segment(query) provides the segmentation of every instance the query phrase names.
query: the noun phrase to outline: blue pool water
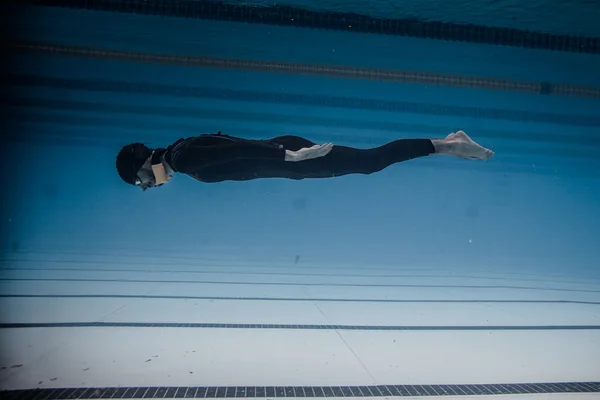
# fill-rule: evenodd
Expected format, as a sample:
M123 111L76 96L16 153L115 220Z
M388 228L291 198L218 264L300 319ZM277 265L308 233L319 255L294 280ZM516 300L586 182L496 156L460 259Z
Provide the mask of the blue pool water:
M6 84L3 174L1 290L4 313L0 333L6 350L0 358L2 389L164 386L390 385L597 381L600 289L600 88L597 7L593 2L550 4L545 7L509 2L418 4L324 2L315 7L292 1L286 19L274 22L272 2L229 2L231 16L190 8L188 18L171 14L182 9L162 1L121 8L86 9L92 2L28 2L12 5ZM291 133L317 142L367 148L401 138L441 138L460 129L497 154L489 161L470 161L444 157L425 157L392 166L377 174L297 181L280 179L204 184L183 175L161 188L143 192L122 182L114 169L116 154L123 145L138 141L162 148L183 137L220 132L257 140ZM383 34L332 28L344 18L349 11L367 18L414 19L410 34ZM284 330L196 327L188 324L289 324ZM518 29L550 35L535 41L504 45ZM420 327L426 333L399 339L381 328L404 326ZM427 38L431 20L450 25L436 31L440 39ZM251 22L250 12L272 13L268 24ZM362 335L332 325L370 327ZM430 331L434 326L459 326L462 332ZM299 325L319 326L323 333L293 329ZM313 12L309 24L295 6ZM474 39L475 29L488 31L484 40ZM563 35L583 35L586 39L568 39ZM171 330L151 324L176 324ZM93 326L121 322L123 327ZM516 330L515 337L496 327Z

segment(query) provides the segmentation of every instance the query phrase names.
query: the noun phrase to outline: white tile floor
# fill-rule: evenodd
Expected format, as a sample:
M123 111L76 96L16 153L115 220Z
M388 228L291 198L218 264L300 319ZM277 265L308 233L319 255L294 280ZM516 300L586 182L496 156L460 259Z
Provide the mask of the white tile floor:
M349 330L314 330L84 327L80 328L33 328L0 330L0 389L19 389L41 387L235 385L239 386L494 383L600 381L600 330L365 331ZM247 301L195 299L91 298L9 298L0 298L0 322L202 322L288 324L395 325L600 325L600 304L514 303L388 303L296 301ZM597 282L588 280L581 283L525 283L513 274L500 284L506 286L533 286L574 290L583 289L589 292L510 289L383 287L273 286L267 285L187 284L33 281L4 281L1 294L119 294L209 296L238 296L407 299L538 299L542 300L575 299L600 302ZM111 278L147 279L266 281L262 278L233 275L206 277L149 273L112 274ZM447 278L404 278L383 279L386 284L446 284ZM270 280L302 283L319 281L321 277L277 277ZM45 271L44 278L83 277L82 273ZM489 285L490 279L453 279L452 284ZM85 272L87 278L106 278L107 273ZM23 278L40 272L3 272ZM362 283L382 283L382 278L361 278ZM573 398L555 395L546 398ZM344 282L330 277L329 282Z
M9 367L2 371L2 388L106 386L142 386L231 385L236 386L417 384L551 382L572 381L597 381L600 368L600 339L597 331L574 331L515 332L497 331L458 332L405 332L319 331L166 328L80 328L74 329L33 328L1 331L3 345L2 364ZM20 363L23 367L9 368Z

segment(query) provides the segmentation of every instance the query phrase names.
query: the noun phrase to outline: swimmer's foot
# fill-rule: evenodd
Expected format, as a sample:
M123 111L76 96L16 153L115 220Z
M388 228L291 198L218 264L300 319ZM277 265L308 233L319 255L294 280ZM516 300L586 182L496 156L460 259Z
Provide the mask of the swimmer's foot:
M494 152L481 146L475 142L463 131L456 131L458 132L449 134L445 139L437 140L431 140L436 150L435 154L442 154L451 155L459 158L477 160L486 160L494 156Z

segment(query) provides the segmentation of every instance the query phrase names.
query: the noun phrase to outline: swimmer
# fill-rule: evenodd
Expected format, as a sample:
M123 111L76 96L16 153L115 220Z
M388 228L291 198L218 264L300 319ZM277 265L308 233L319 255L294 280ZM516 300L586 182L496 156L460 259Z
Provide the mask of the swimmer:
M351 174L373 174L397 163L432 155L447 155L470 160L487 160L494 156L494 152L477 144L464 131L457 131L442 139L398 139L377 147L365 149L334 145L330 143L320 145L299 136L282 136L261 140L252 140L221 134L205 134L178 140L165 148L151 149L141 143L132 143L125 146L119 151L116 161L117 172L122 180L143 190L158 187L170 181L176 173L185 174L201 182L212 183L227 181L244 181L271 178L283 178L295 180L338 177Z

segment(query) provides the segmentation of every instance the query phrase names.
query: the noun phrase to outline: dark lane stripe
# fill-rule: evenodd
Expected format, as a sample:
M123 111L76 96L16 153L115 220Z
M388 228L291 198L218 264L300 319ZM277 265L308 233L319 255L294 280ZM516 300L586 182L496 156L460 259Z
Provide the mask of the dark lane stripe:
M371 299L349 298L308 298L286 297L254 297L212 296L142 295L129 295L113 294L109 295L97 294L74 295L64 294L59 295L51 294L1 294L0 298L56 298L63 299L75 298L116 299L120 298L135 299L187 300L214 300L237 301L275 301L298 302L345 302L368 303L457 303L461 304L470 303L480 303L533 304L570 304L593 305L600 305L600 301L596 302L592 301L566 300L506 300L502 299L494 300L485 299L481 300L454 300L432 299Z
M0 323L0 329L47 328L149 328L182 328L205 329L266 329L289 330L350 330L373 331L533 331L556 330L600 330L600 325L508 325L502 326L498 325L482 326L474 325L470 326L462 325L453 326L449 325L444 326L374 325L328 325L316 324L312 325L306 324L250 324L228 323L170 323L148 322L58 322L54 323Z
M111 279L45 278L0 278L0 281L7 281L58 282L100 282L123 283L150 283L173 284L208 284L231 285L245 285L256 286L260 285L269 286L308 286L331 287L397 287L420 288L455 288L478 289L507 289L524 290L547 291L558 291L582 293L600 293L600 290L556 288L551 288L527 286L497 285L437 285L415 284L377 284L331 283L314 283L292 282L270 282L248 281L224 281L202 280L162 280L140 279Z
M389 18L378 18L352 13L309 10L293 6L269 5L265 1L262 6L239 4L229 4L212 0L179 0L175 2L159 0L139 0L117 1L89 0L20 0L19 3L92 10L214 20L344 31L465 42L581 53L600 54L600 38L592 37L552 34L511 28L492 27L480 25L451 23L439 21L427 21L414 18L393 19Z
M19 74L7 74L3 76L4 85L12 86L17 91L19 86L28 87L47 87L73 90L115 93L127 93L181 97L186 98L206 98L219 100L260 102L274 104L298 105L379 111L476 118L557 124L566 125L596 127L600 127L600 117L589 115L575 115L492 108L486 108L410 102L381 100L347 97L303 94L262 92L238 89L221 89L180 85L169 85L153 83L142 83L101 79L60 78Z
M548 82L534 82L516 81L490 77L468 76L426 72L324 65L318 65L271 61L231 59L165 54L159 54L57 45L42 43L20 42L11 42L8 46L14 50L39 52L72 57L118 61L152 63L192 67L225 69L315 76L418 84L492 90L497 90L530 93L545 95L555 95L600 98L600 87L587 85L555 84Z

